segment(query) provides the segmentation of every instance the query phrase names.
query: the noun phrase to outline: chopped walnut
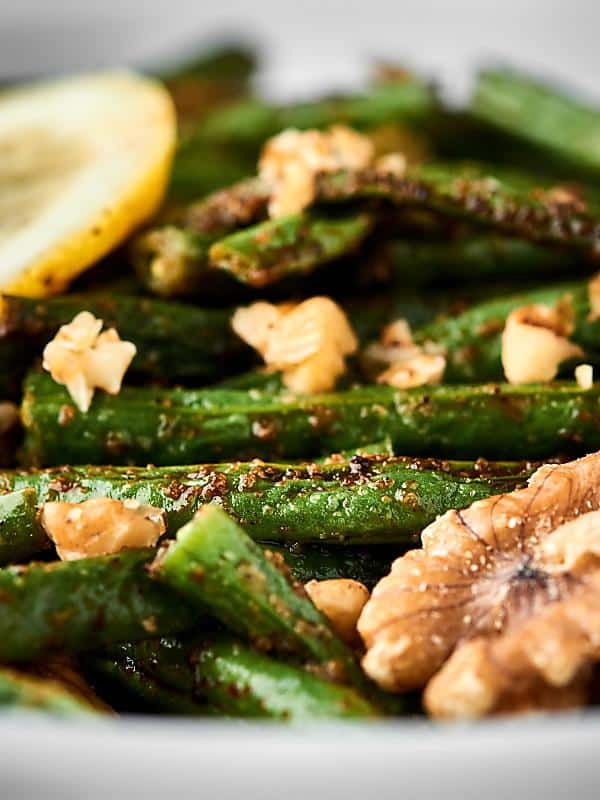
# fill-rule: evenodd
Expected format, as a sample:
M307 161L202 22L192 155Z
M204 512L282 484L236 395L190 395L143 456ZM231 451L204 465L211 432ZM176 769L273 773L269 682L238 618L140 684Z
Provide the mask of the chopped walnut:
M59 556L63 560L73 560L86 557L104 555L119 552L124 549L150 547L155 545L166 529L163 510L150 506L141 504L134 500L122 501L104 497L87 500L79 503L57 502L48 502L44 504L41 514L41 522L48 535L54 543Z
M414 356L405 360L394 363L377 377L377 381L398 388L409 388L440 383L443 377L446 365L446 358L439 354L418 353Z
M566 464L542 466L532 477L527 488L476 502L464 511L448 511L422 533L422 549L410 551L393 563L390 574L379 582L359 618L358 629L368 649L362 664L370 677L389 691L402 691L427 685L424 704L433 716L471 717L501 711L554 707L585 700L588 673L593 663L600 660L600 452Z
M381 333L381 341L384 347L401 349L414 346L412 334L409 323L404 319L400 318L384 327Z
M268 366L273 369L282 371L284 384L293 391L300 393L327 391L334 388L337 378L346 370L345 357L356 351L358 343L345 315L338 305L327 297L314 297L297 305L285 304L277 306L262 301L245 308L237 309L232 320L232 326L235 332L259 352Z
M540 199L547 204L551 206L569 206L574 213L583 213L587 211L587 204L581 186L570 184L560 184L540 192Z
M259 176L271 189L271 199L269 205L269 215L274 218L301 211L313 201L315 190L315 175L320 172L333 171L343 168L358 169L368 166L374 155L373 145L368 138L345 126L335 125L327 131L310 130L304 131L289 129L268 140L264 147L259 160Z
M414 343L409 324L405 319L398 319L382 329L379 340L373 341L364 349L363 354L366 360L381 366L385 366L412 358L421 352L419 346Z
M580 357L584 354L579 346L573 343L567 338L572 331L572 316L568 302L552 308L541 304L532 304L515 309L508 315L502 337L502 362L505 375L510 384L522 384L538 382L550 382L555 378L561 363L570 358Z
M373 342L363 352L367 360L387 366L377 377L377 382L386 384L399 388L407 388L438 383L442 380L446 365L446 360L440 349L433 342L427 342L422 346L414 343L410 327L405 319L399 319L383 328L379 342Z
M575 369L574 373L576 382L581 389L586 390L593 388L594 379L593 374L593 366L589 364L580 364Z
M295 307L293 303L275 305L265 301L258 301L247 307L241 307L236 310L232 319L232 327L235 333L239 336L253 348L262 353L266 348L275 326L283 316Z
M355 580L342 578L319 581L313 579L305 585L305 590L314 604L328 619L332 627L341 639L350 644L356 644L360 641L356 628L357 621L364 606L369 598L369 591L363 584Z
M378 158L375 162L374 167L379 172L387 173L399 178L403 177L405 175L407 167L407 159L403 153L388 153Z
M83 412L88 411L96 387L110 394L119 394L124 375L137 351L134 344L121 340L116 330L112 328L101 333L102 320L95 318L90 312L84 311L76 315L72 322L61 327L53 340L46 345L43 355L43 366L56 382L66 387L78 408Z
M595 321L600 315L600 273L598 273L588 282L588 294L590 309L588 317L589 321Z

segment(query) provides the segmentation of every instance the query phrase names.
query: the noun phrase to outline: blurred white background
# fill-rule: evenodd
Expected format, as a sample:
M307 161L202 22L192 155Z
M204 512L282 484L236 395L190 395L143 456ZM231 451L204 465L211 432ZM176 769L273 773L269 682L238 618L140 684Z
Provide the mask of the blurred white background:
M271 94L302 95L316 88L340 88L356 83L364 74L365 66L375 55L405 61L438 78L454 97L464 95L473 67L481 63L504 61L556 78L600 100L599 0L295 0L223 0L214 3L201 0L0 0L0 78L118 64L149 64L222 37L246 37L264 47L263 84Z

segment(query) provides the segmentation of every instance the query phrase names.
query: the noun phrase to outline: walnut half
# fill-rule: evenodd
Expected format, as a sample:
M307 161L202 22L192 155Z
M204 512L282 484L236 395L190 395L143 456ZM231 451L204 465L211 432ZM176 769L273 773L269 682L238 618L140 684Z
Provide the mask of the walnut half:
M368 650L362 663L368 675L387 690L400 691L426 686L425 705L431 714L438 717L472 717L501 711L560 707L585 702L589 669L600 657L600 452L566 464L543 466L533 475L525 489L479 501L464 510L449 511L423 531L421 550L412 550L394 562L390 573L377 584L359 619L358 628Z

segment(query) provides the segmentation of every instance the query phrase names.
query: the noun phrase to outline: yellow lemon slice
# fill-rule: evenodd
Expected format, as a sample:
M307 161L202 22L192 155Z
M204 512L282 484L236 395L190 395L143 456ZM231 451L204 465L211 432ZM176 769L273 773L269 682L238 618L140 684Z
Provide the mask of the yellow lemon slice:
M162 198L168 178L176 137L175 115L170 96L160 84L129 72L96 74L28 86L0 93L0 290L35 297L58 292L87 267L106 254L155 211Z

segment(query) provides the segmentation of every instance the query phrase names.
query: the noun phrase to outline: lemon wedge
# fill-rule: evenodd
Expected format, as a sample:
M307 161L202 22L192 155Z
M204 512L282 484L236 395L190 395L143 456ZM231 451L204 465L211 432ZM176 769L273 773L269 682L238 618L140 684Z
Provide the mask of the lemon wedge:
M126 72L96 74L31 85L0 93L0 290L37 298L61 291L76 276L116 246L157 209L165 190L176 139L175 112L168 92L157 82Z

